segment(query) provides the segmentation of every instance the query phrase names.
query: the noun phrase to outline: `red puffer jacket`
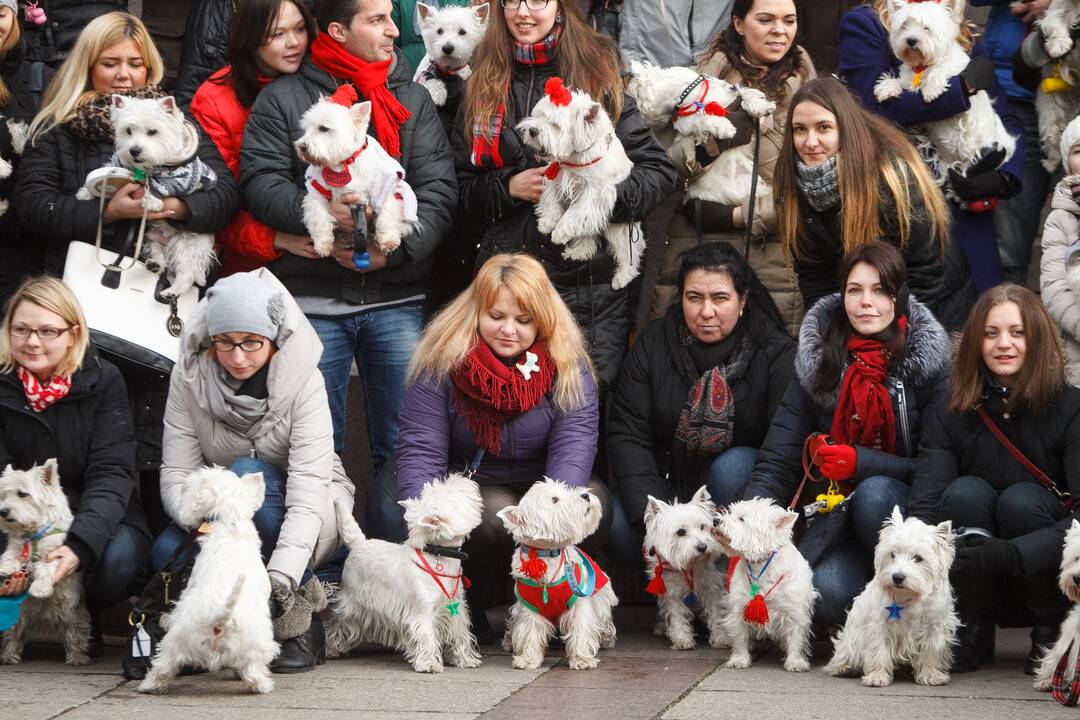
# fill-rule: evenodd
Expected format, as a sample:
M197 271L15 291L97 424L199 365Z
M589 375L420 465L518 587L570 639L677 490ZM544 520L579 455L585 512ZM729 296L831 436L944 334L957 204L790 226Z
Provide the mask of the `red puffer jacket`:
M235 176L239 179L239 161L243 130L251 109L241 105L230 82L218 82L229 73L230 67L226 66L215 73L197 89L189 110L216 145L222 157ZM221 249L223 275L253 270L281 257L283 253L273 248L274 231L254 218L247 210L242 209L229 225L215 236Z

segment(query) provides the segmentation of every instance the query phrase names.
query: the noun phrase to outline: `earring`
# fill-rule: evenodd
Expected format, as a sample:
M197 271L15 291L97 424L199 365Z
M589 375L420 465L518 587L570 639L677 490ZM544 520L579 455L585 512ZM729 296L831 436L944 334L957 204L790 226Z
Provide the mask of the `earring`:
M562 18L561 14L557 14L555 18L555 23L557 24L561 24L562 20Z

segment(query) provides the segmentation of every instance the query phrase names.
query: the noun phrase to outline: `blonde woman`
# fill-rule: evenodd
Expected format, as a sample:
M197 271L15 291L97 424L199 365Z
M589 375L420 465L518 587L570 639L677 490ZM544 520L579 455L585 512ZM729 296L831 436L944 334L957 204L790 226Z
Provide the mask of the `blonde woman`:
M597 448L599 411L594 377L579 327L538 261L524 254L498 254L485 263L470 286L430 322L414 354L401 407L396 457L396 486L391 477L393 466L387 462L369 502L367 518L389 536L399 540L405 534L396 500L417 496L427 480L474 464L482 451L474 478L480 484L484 503L483 520L466 547L470 557L465 569L475 588L471 606L479 610L490 600L483 595L486 585L505 572L504 561L513 551L513 543L495 513L516 502L531 484L545 476L594 491L604 504L604 521L590 543L598 546L610 521L610 497L605 485L590 476ZM477 612L478 638L487 630L483 612Z
M60 482L75 515L65 542L48 556L48 561L59 560L55 580L75 572L82 572L91 616L124 600L144 585L150 547L150 535L134 490L136 441L123 380L117 368L100 357L90 342L83 313L75 297L61 281L50 277L36 277L27 280L14 292L0 326L0 465L24 470L53 458L58 460ZM26 588L26 581L0 577L0 596L21 594ZM7 542L0 534L0 548Z

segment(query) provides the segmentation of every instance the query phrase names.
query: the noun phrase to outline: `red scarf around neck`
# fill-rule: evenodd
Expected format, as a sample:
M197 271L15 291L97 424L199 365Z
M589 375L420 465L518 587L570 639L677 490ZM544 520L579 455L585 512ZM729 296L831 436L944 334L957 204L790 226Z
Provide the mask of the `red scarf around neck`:
M71 387L71 375L56 375L48 379L45 383L41 383L35 376L20 365L17 369L17 375L22 383L27 402L35 412L41 412L68 394Z
M505 422L532 409L550 389L556 374L556 368L543 341L537 341L511 365L503 363L485 342L478 338L476 346L451 373L455 406L458 413L464 416L466 425L475 436L478 445L498 457L501 447L501 429ZM522 371L517 365L526 365L527 352L536 355L538 369Z
M347 52L343 46L325 33L319 33L311 45L311 56L313 64L335 77L348 80L355 86L362 96L372 104L371 116L377 139L386 151L393 157L401 157L399 136L400 126L412 115L387 88L386 83L391 60L374 63L367 62Z
M849 445L858 445L895 454L895 417L891 397L885 384L891 357L879 341L852 336L848 341L847 347L853 358L842 380L836 409L834 413L830 434L836 442Z

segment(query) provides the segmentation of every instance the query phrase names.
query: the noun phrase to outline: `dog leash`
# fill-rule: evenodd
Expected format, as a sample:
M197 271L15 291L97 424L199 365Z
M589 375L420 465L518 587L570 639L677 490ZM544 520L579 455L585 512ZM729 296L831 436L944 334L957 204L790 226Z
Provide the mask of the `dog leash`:
M1078 655L1071 683L1066 687L1064 680L1070 654L1073 646L1071 642L1056 667L1051 680L1051 690L1053 698L1064 706L1071 707L1076 705L1080 699L1080 655Z
M748 199L747 214L745 221L745 258L749 261L753 231L753 227L759 171L761 132L760 119L754 116L754 134L753 157L750 191Z
M467 590L471 584L468 578L461 571L456 575L450 575L438 572L430 566L423 552L418 547L415 551L422 564L418 566L430 575L449 602L445 606L451 617L459 615L460 602L456 598L461 582ZM452 591L447 591L440 578L454 579Z

